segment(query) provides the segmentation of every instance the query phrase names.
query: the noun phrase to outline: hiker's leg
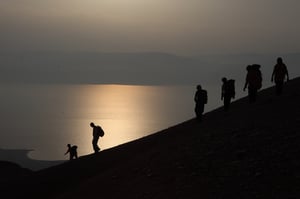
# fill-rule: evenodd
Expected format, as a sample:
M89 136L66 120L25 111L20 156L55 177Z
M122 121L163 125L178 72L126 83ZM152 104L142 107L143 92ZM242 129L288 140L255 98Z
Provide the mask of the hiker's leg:
M283 86L283 81L277 81L275 82L276 86L276 95L281 95L282 94Z
M224 110L227 111L229 109L230 105L231 97L226 96L225 98L224 96Z
M97 144L99 138L95 137L94 136L92 143L94 152L98 152L99 150L99 148Z

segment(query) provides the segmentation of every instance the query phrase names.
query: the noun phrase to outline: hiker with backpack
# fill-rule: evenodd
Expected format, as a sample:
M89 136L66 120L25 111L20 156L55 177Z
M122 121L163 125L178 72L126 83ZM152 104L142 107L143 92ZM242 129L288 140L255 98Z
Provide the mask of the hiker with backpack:
M96 153L100 151L100 149L98 145L98 143L99 137L103 137L104 136L104 132L102 128L100 126L96 126L92 121L90 124L90 125L93 129L93 137L92 144L94 152Z
M247 87L248 89L248 93L249 101L250 103L254 103L256 100L257 92L262 86L262 75L260 69L261 66L257 64L252 64L254 65L248 65L246 69L247 69L247 73L246 80L243 91L245 91Z
M223 77L222 80L223 83L221 91L221 99L224 103L224 109L226 112L229 108L231 101L232 98L235 98L235 84L234 86L235 80L232 79L228 80L226 79L228 78Z
M197 90L194 97L195 105L195 110L196 116L199 121L202 121L202 115L204 111L204 105L207 104L207 91L202 89L201 85L198 85L197 88Z
M66 153L65 154L65 155L69 153L69 159L71 160L79 158L78 157L77 152L77 148L79 148L75 145L71 146L71 144L67 144L68 149Z
M271 79L271 81L272 83L275 79L276 95L280 95L282 94L283 86L285 78L286 76L288 82L289 80L289 76L288 71L286 66L283 62L282 58L281 57L277 58L277 63L274 67Z

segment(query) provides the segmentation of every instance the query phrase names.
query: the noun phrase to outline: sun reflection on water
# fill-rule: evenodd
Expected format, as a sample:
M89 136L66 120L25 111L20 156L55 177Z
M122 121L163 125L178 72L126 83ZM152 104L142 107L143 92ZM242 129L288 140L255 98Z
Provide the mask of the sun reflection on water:
M103 127L106 135L99 140L99 146L103 150L140 138L168 127L193 117L193 105L192 100L194 92L194 87L135 86L119 85L42 85L40 86L25 86L21 88L10 88L10 98L17 98L20 103L20 107L14 110L7 110L2 118L6 118L8 124L3 124L1 128L3 132L7 132L0 143L3 148L18 148L35 149L29 155L32 159L49 160L54 160L69 159L63 154L67 149L66 145L69 143L77 145L79 156L89 154L93 152L92 145L92 128L88 125L92 122ZM15 103L8 99L3 106L10 107L15 106ZM8 113L14 115L13 121L9 121ZM14 127L23 127L21 136L19 130ZM18 121L18 126L12 125L14 121ZM29 111L31 113L29 118L28 116ZM19 139L22 135L22 141Z
M100 139L98 144L102 150L116 146L133 140L150 134L167 127L163 120L167 117L168 113L169 100L168 97L162 98L160 96L163 90L158 90L158 87L152 86L135 86L113 85L86 85L82 86L78 86L73 98L69 98L67 110L70 115L67 115L69 124L69 133L62 135L60 140L64 140L67 144L67 140L79 146L78 150L81 155L92 153L92 130L89 125L91 121L102 127L105 132L105 136ZM62 142L61 145L66 146Z

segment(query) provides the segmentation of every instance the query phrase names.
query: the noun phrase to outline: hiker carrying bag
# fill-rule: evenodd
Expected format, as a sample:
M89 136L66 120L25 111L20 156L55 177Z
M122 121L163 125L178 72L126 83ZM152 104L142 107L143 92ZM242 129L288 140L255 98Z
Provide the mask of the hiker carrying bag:
M99 126L97 126L97 135L101 137L105 136L104 135L104 132L102 128Z

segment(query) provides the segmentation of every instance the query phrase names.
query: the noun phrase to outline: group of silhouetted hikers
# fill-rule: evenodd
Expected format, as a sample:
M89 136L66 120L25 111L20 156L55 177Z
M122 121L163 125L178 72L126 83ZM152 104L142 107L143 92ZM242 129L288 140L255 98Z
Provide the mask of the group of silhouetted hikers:
M100 126L96 125L92 122L90 123L90 127L92 127L92 136L93 134L92 144L94 152L94 153L98 153L100 150L99 145L98 147L98 142L99 138L104 136L104 132L103 130ZM67 150L65 154L65 155L69 154L69 159L71 160L76 159L78 158L77 149L78 147L75 145L67 144L68 149Z
M262 74L260 70L261 65L256 64L246 66L247 74L246 79L243 90L248 89L248 96L250 104L256 101L257 92L262 86ZM275 66L272 73L271 82L275 81L276 95L281 95L283 90L283 86L285 78L289 80L288 70L286 66L283 62L282 58L279 57ZM224 104L224 110L228 112L231 102L231 100L235 98L235 80L222 77L221 99ZM197 85L197 90L194 97L195 105L195 113L198 120L201 121L204 110L204 107L208 100L207 90L202 89L201 85ZM98 143L99 138L104 136L104 132L102 128L98 126L91 122L90 126L93 130L93 135L92 144L94 153L98 153L100 150ZM69 158L70 160L78 158L77 150L78 146L69 144L67 145L68 149L64 155L69 154Z
M256 100L258 90L262 88L262 74L260 70L261 66L258 64L253 64L246 67L247 72L246 79L243 90L248 89L248 95L249 103L254 103ZM275 82L275 87L276 95L281 95L283 90L284 80L289 80L289 76L287 68L282 59L279 57L275 66L272 73L271 82ZM230 106L231 100L235 98L235 80L231 79L229 80L224 77L222 78L221 99L224 104L224 110L227 112ZM202 115L204 111L204 106L207 102L208 99L206 90L202 89L201 85L197 85L197 90L194 97L195 105L195 111L196 117L200 122L202 119Z

